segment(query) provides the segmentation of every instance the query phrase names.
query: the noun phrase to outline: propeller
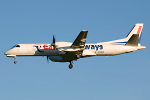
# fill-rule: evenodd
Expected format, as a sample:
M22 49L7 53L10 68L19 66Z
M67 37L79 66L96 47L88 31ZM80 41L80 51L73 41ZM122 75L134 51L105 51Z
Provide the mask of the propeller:
M53 40L51 44L54 48L54 55L55 53L56 45L55 44L55 40L56 40L53 34ZM49 56L47 56L47 61L49 64Z
M55 54L56 45L55 44L55 40L56 40L53 34L53 40L51 44L54 48L54 52ZM49 56L47 56L47 61L49 64Z

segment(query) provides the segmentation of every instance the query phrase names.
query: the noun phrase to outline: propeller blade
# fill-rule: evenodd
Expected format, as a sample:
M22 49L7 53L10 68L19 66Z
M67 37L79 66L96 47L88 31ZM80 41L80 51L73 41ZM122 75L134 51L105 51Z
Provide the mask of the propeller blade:
M49 64L49 57L47 55L47 61Z
M55 38L53 34L53 40L51 45L54 47L56 47L55 44Z
M56 49L55 40L56 42L56 40L53 34L53 40L51 45L54 47L54 53Z
M55 38L53 34L53 44L55 44Z

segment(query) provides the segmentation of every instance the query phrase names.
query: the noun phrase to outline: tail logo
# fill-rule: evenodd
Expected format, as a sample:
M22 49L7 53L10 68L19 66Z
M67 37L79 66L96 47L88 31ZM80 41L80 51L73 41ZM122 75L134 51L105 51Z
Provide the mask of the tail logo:
M139 26L137 33L138 34L140 34L142 27L143 26Z
M37 50L42 53L43 52L45 51L41 50L39 46L33 46L36 47Z

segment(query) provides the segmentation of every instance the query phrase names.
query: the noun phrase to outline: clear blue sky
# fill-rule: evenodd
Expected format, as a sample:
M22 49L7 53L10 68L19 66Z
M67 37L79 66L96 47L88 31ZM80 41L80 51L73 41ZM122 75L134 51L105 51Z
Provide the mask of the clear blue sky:
M149 44L150 30L150 0L73 0L75 1L69 0L1 0L0 3L0 57L1 61L0 66L0 100L150 100L150 52ZM14 63L14 59L6 57L3 53L16 44L23 43L23 44L32 43L51 43L53 34L55 35L57 41L64 41L73 42L81 30L88 30L87 43L94 43L108 41L123 38L125 37L136 23L144 23L141 45L148 47L143 50L141 50L131 53L114 56L107 56L109 57L102 56L80 59L78 61L74 61L74 68L70 70L68 67L69 63L55 63L50 61L48 65L45 57L18 57L16 66Z

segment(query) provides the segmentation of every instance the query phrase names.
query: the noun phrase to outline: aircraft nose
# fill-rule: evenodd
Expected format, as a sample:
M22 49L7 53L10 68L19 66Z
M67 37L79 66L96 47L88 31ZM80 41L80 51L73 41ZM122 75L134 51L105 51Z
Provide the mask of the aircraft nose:
M3 54L7 55L9 53L7 51Z
M3 54L8 55L9 53L9 51L7 51Z

